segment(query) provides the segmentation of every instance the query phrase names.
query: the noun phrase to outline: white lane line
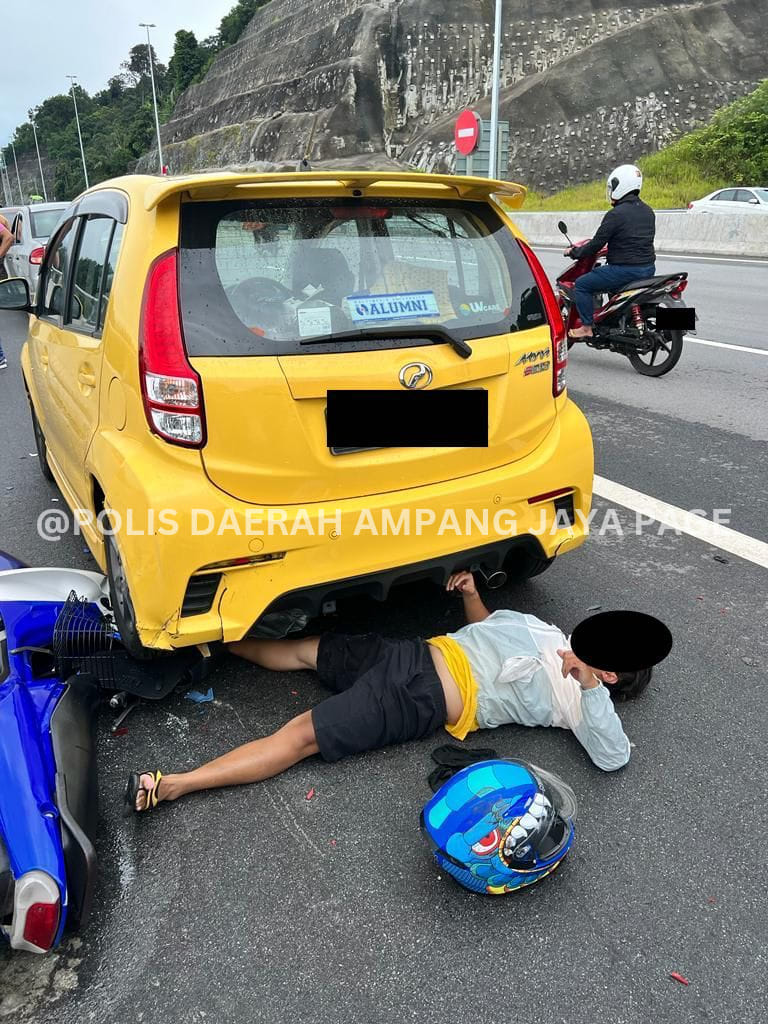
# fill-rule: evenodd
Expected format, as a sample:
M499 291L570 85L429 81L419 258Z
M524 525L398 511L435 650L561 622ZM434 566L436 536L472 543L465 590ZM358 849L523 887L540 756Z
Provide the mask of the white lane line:
M656 257L663 259L677 259L718 262L739 263L763 266L768 266L768 259L737 258L733 257L702 255L694 255L675 253L667 253L657 252ZM566 246L564 242L563 248L553 246L533 245L534 250L538 250L550 252L562 252Z
M768 544L756 539L630 488L596 475L594 479L594 493L600 497L634 511L762 567L768 568Z
M768 356L768 350L738 345L736 344L726 343L703 339L689 335L684 335L684 341L709 346L717 347L764 356Z

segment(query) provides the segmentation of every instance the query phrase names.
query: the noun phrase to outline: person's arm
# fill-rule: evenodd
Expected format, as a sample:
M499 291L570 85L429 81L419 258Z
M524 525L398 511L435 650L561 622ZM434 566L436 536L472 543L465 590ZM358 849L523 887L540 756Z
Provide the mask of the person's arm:
M581 687L581 721L571 729L596 766L605 771L614 771L625 766L630 759L631 747L606 686L581 662L569 651L557 651L563 661L563 676L572 675Z
M602 249L609 241L617 227L615 210L611 209L605 215L596 233L592 239L581 246L573 246L568 251L571 256L577 259L589 255L594 255Z
M446 591L460 591L463 601L466 618L468 623L475 623L485 620L490 614L479 595L477 591L472 573L467 571L452 574L446 585Z
M13 237L9 229L5 228L5 225L0 225L0 261L2 261L13 243Z

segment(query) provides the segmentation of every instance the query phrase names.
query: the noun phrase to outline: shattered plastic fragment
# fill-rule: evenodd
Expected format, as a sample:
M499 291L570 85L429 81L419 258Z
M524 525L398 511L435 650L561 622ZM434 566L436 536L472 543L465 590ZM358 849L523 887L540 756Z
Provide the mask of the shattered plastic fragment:
M687 986L689 985L689 981L681 974L677 972L671 972L669 976L671 979L675 980L684 985Z
M194 690L189 691L185 694L185 698L199 704L202 703L214 701L214 691L210 687L206 693L202 693L198 691Z
M307 801L311 800L315 795L315 789L313 786L307 793L305 797Z

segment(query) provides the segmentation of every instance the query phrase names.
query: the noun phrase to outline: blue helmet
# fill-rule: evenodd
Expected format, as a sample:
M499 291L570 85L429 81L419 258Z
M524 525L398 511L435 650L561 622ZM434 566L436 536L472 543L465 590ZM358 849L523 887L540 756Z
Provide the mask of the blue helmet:
M466 888L478 893L501 894L535 883L552 871L566 855L573 842L576 801L573 791L558 777L533 765L509 759L483 761L460 770L437 791L422 811L421 822L439 866Z

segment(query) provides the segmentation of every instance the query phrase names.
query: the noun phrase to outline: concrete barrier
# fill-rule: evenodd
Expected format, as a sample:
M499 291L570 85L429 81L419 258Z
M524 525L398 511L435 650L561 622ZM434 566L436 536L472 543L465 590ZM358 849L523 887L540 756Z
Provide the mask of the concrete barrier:
M656 252L753 257L768 257L768 216L759 213L749 214L677 213L679 212L657 212L656 219ZM515 223L532 244L563 247L567 244L556 223L562 219L568 225L568 234L573 241L592 237L600 223L605 211L551 212L530 212L511 210L510 213Z

